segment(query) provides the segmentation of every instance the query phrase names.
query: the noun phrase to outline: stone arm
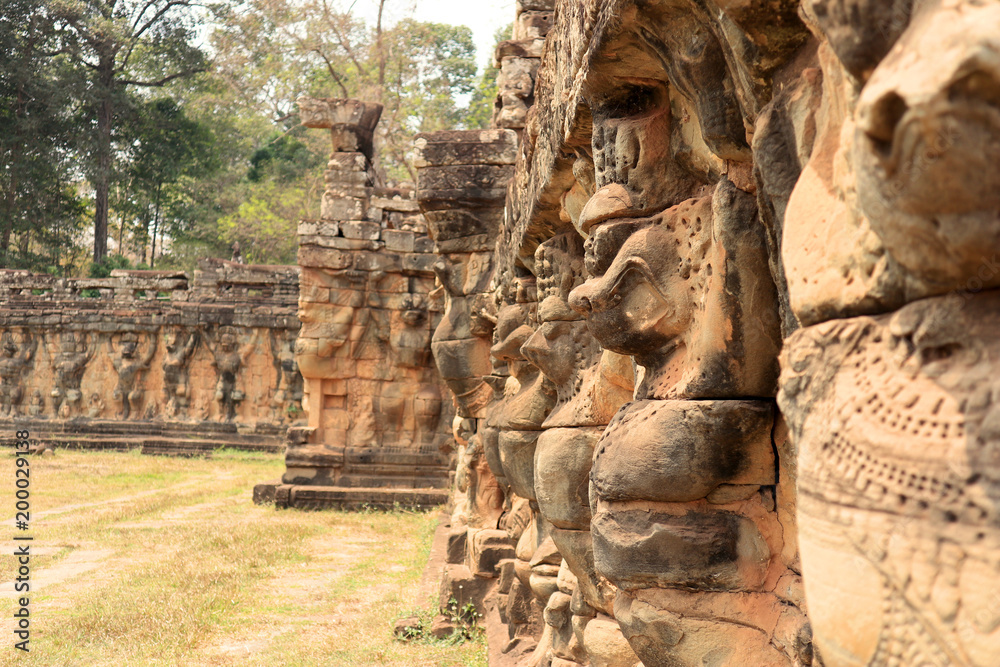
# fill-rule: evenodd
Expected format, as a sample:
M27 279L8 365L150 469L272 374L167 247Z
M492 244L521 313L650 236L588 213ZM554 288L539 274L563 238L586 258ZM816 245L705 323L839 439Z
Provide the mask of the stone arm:
M186 360L193 352L199 340L199 332L195 330L189 337L183 348L183 359Z
M90 340L88 336L86 341L83 356L83 364L87 364L93 357L99 347L99 342L92 340ZM110 338L109 336L108 341L110 347Z
M442 260L435 263L432 268L442 287L447 294L452 297L458 297L463 295L461 293L452 282L452 268L444 261Z
M122 364L121 360L116 358L113 346L112 338L109 334L104 340L107 349L108 355L116 371L120 371ZM88 345L85 352L82 356L83 362L85 365L89 361L92 354L92 346Z
M210 332L206 329L204 337L205 344L207 348L212 356L213 360L213 365L215 365L215 360L217 356L217 352L214 339Z
M277 359L280 357L280 345L278 341L277 336L274 329L268 329L268 335L270 346L271 353L274 358Z
M145 354L142 360L142 364L144 368L148 368L156 352L158 346L157 342L159 338L158 334L149 337L149 343Z
M240 348L240 355L241 359L246 360L253 351L257 343L259 337L260 331L258 328L254 328L250 340L245 345Z
M22 364L26 364L27 362L31 361L38 346L38 336L31 336L29 345L25 345L24 350L21 355L21 360Z

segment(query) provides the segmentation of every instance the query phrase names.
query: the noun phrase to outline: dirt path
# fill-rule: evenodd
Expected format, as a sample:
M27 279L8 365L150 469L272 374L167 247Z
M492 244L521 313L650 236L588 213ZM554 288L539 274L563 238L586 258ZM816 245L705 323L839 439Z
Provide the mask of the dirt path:
M480 667L478 646L401 644L392 639L392 622L425 607L437 584L436 572L427 574L420 546L434 517L410 513L352 513L283 511L251 505L250 490L255 481L273 478L280 460L219 463L191 459L189 472L157 488L137 490L134 481L126 479L128 490L116 495L102 481L121 487L123 474L138 480L177 470L178 463L118 454L62 454L57 466L44 471L45 459L37 462L50 488L72 489L76 495L63 504L32 514L31 610L32 652L27 657L0 642L0 665L84 665L102 667L162 664L255 667L278 664L294 667ZM11 548L1 557L0 598L6 606L0 634L12 638L16 602L23 593L13 590L17 567ZM443 561L443 542L432 549ZM93 475L80 472L101 466ZM77 502L90 496L101 500Z

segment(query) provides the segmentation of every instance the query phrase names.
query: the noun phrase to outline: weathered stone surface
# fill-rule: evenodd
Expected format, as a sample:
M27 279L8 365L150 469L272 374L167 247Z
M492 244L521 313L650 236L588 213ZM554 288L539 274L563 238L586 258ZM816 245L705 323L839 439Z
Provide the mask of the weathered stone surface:
M116 270L105 279L66 280L9 271L0 280L0 417L12 420L32 419L32 435L44 443L59 442L60 446L122 449L142 445L146 450L190 454L225 446L274 450L281 446L281 430L300 413L302 383L290 349L299 326L294 314L299 272L293 267L246 266L220 260L203 260L193 278L178 272Z
M891 653L893 641L904 641L924 656L967 655L969 664L988 664L998 647L991 612L980 591L995 589L997 578L989 553L998 538L995 516L997 506L994 407L985 359L991 358L1000 296L996 291L965 297L954 295L917 301L890 315L835 320L801 330L788 342L780 401L799 449L799 526L804 578L818 645L823 654L850 656L852 660L876 660ZM854 632L844 634L841 602L848 595L853 600L852 616L859 624ZM930 623L934 635L913 634L916 623Z
M388 229L395 215L416 213L417 205L410 192L398 189L370 188L371 138L381 107L348 100L323 100L305 104L303 122L311 127L333 127L334 152L330 162L320 221L307 221L300 226L299 264L303 267L303 288L299 304L300 334L295 346L295 357L304 379L304 405L310 429L307 438L289 443L283 482L301 487L331 488L325 495L336 501L337 489L387 487L419 491L444 487L448 482L451 412L431 363L430 340L441 310L428 296L433 287L435 258L414 225ZM358 139L352 143L343 138L353 133ZM367 188L358 196L357 185Z
M504 531L516 550L501 568L497 621L505 624L511 664L782 665L991 664L997 632L985 591L996 587L990 551L996 463L990 451L993 294L1000 278L992 251L997 245L997 82L1000 78L997 4L970 0L826 1L521 0L511 40L498 47L499 89L493 124L513 133L438 133L420 138L420 206L439 256L433 267L447 308L432 341L439 367L460 411L455 525ZM785 343L781 411L774 409L779 349ZM330 318L317 318L331 335L339 331Z
M583 630L583 646L590 660L591 667L637 667L640 663L638 658L632 650L622 633L617 622L613 619L603 616L588 620Z
M513 165L516 158L516 134L509 130L491 129L487 130L448 131L418 134L414 143L417 153L415 165L419 170L428 167L459 165Z
M606 429L593 456L593 492L597 498L611 502L642 500L665 502L686 502L705 498L722 484L749 485L773 485L775 481L775 465L771 439L774 416L773 405L760 401L636 401L622 409ZM635 466L635 460L643 461L645 465Z

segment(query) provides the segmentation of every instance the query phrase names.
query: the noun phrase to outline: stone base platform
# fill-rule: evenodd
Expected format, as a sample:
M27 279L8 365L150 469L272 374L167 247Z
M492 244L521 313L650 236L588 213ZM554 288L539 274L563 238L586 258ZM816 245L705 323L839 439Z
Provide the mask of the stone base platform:
M448 489L426 488L396 488L350 487L284 484L279 481L255 485L253 492L253 503L260 505L273 503L277 508L292 508L310 510L335 509L349 510L406 508L425 510L443 505L449 501L449 493Z
M288 485L348 488L405 489L448 489L451 485L453 463L448 454L433 445L419 448L390 446L368 447L349 447L315 444L291 447L286 452L286 471L281 480Z
M226 448L248 451L279 453L285 450L284 433L287 428L263 424L255 427L238 426L231 423L91 420L82 418L70 420L46 420L34 419L0 420L0 434L8 434L0 440L4 445L12 445L15 431L28 430L33 446L61 449L128 451L139 447L144 454L190 456L205 456L216 450Z

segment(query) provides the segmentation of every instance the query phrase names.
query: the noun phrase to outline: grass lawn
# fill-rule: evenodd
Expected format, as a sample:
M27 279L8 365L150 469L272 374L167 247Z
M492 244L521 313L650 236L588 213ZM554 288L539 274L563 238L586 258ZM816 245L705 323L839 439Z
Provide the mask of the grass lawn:
M391 634L394 619L434 608L433 594L420 584L436 522L437 512L305 512L252 505L252 485L278 478L283 470L282 456L223 451L208 459L186 459L125 454L58 451L53 457L31 457L31 654L14 649L15 573L14 510L14 456L0 455L0 498L6 531L0 564L0 595L4 599L0 664L99 666L171 665L473 667L486 665L484 641L396 643Z

